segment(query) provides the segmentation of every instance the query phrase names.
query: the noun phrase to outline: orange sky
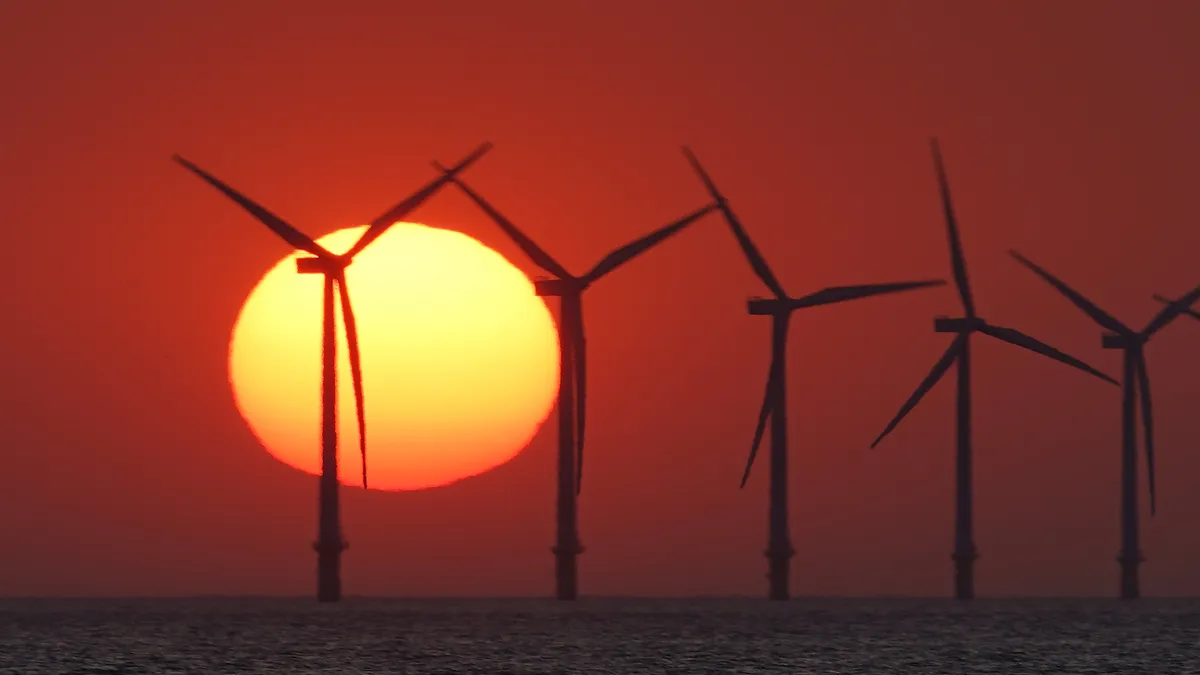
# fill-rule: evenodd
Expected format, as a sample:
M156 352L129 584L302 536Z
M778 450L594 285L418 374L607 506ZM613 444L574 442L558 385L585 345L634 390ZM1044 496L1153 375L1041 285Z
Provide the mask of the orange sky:
M178 150L316 235L370 219L434 174L428 160L453 161L485 139L497 147L467 174L472 184L578 274L611 248L704 204L706 197L678 150L685 141L701 156L792 295L827 285L950 276L927 138L941 136L981 316L1017 327L1117 375L1120 356L1100 349L1097 327L1004 253L1014 246L1138 328L1158 309L1151 292L1180 293L1200 282L1197 186L1200 180L1198 4L1184 0L970 3L802 2L344 3L59 2L0 3L0 185L9 255L0 403L5 466L0 482L0 594L312 593L317 482L278 464L260 449L234 408L225 374L229 332L245 293L287 248L260 225L168 160ZM768 320L745 315L745 297L764 293L720 220L712 217L589 291L589 471L581 501L584 594L762 594L765 590L765 462L743 492L737 489L767 369ZM800 313L789 345L794 593L944 595L950 591L952 383L941 384L879 450L866 448L949 341L931 332L933 315L959 311L950 287ZM1114 594L1117 574L1118 389L982 336L975 342L978 581L980 594ZM345 493L346 591L358 594L548 594L552 588L553 424L511 465L443 490L403 494ZM1190 405L1200 394L1200 323L1183 317L1148 347L1159 442L1159 516L1144 525L1146 594L1199 594L1200 436ZM465 198L448 190L412 218L463 229L532 272L533 268Z

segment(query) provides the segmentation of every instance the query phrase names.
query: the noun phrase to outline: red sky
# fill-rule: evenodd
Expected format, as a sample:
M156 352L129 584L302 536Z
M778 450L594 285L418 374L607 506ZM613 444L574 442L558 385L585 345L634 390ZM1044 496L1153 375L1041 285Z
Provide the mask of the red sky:
M582 272L606 251L707 201L678 150L686 142L700 155L793 296L830 285L950 276L927 138L941 136L981 315L1026 331L1117 375L1120 355L1100 349L1100 329L1004 253L1015 246L1139 329L1158 308L1150 293L1182 293L1197 283L1200 102L1193 80L1200 62L1200 4L1181 1L751 3L660 0L654 3L74 2L0 3L0 174L9 257L0 401L6 468L0 475L0 595L312 593L317 481L270 460L236 413L225 377L228 333L245 294L286 248L252 219L168 160L180 151L316 235L368 220L433 175L429 159L454 160L484 139L497 147L469 173L469 181L574 271ZM742 492L737 488L766 374L769 320L745 315L745 297L765 293L715 216L599 284L587 297L590 353L589 471L581 503L584 594L764 594L765 463ZM952 382L941 384L880 449L866 448L950 340L932 332L932 316L960 311L950 287L805 312L796 318L789 348L795 594L948 594L952 513ZM1117 584L1119 389L983 336L975 341L978 586L980 594L1113 595ZM552 587L553 419L526 452L500 470L444 489L402 495L345 491L347 593L548 595ZM1199 594L1200 430L1191 422L1200 387L1200 322L1183 317L1149 345L1159 448L1159 516L1144 522L1143 590L1149 595ZM536 271L464 197L446 190L415 218L465 231Z

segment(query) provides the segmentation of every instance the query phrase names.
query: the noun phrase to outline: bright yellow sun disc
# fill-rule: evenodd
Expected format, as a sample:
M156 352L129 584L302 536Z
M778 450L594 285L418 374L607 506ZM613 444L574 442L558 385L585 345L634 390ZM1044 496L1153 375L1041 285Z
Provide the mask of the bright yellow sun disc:
M501 255L462 233L411 223L397 223L357 256L345 276L359 333L364 382L370 488L388 490L411 490L444 485L488 471L508 461L523 449L551 411L558 380L558 341L553 319L528 278ZM277 263L250 293L234 327L230 349L230 377L238 408L255 435L276 459L312 475L320 472L322 275L296 273L297 251ZM361 485L361 467L344 325L337 311L339 480L348 485ZM349 249L366 227L338 230L317 241L335 254Z

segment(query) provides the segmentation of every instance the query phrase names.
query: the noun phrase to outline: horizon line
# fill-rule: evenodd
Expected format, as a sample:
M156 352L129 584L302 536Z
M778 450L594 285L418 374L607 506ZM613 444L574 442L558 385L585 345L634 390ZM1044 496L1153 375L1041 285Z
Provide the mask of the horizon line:
M837 600L842 601L887 600L916 601L943 601L962 602L951 595L866 594L862 595L795 595L788 601L780 602L767 600L760 595L738 594L707 594L658 596L646 595L603 594L599 595L579 595L578 601L610 601L614 600L633 601L691 601L750 600L771 605L793 602ZM309 594L232 594L208 593L204 594L153 595L0 595L0 603L12 601L168 601L191 600L298 600L313 602ZM550 601L561 604L553 595L383 595L343 594L342 600L431 601ZM1103 595L1043 595L998 594L994 595L978 595L973 601L1013 600L1032 601L1089 601L1126 602L1119 598ZM1200 600L1200 595L1143 595L1140 600Z

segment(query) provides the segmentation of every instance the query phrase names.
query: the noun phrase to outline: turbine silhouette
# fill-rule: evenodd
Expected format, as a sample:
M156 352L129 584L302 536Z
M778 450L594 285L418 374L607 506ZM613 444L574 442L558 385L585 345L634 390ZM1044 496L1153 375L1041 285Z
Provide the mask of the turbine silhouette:
M333 602L341 598L340 562L342 552L348 547L341 532L337 456L335 289L340 301L345 329L357 417L363 486L367 488L366 431L361 363L356 326L344 272L356 255L394 224L416 209L456 175L484 155L492 146L486 142L439 179L431 182L371 222L359 240L345 254L334 254L273 213L191 162L175 154L173 159L237 203L293 247L315 256L297 259L297 271L302 274L324 274L322 346L322 375L321 470L319 494L319 524L318 541L312 546L318 554L318 601Z
M582 306L582 293L602 278L716 209L716 205L708 205L641 238L616 249L605 256L581 277L572 274L461 179L454 177L453 181L465 195L484 211L531 260L555 278L535 280L535 288L539 296L560 297L560 319L558 325L560 348L560 379L557 407L559 424L556 545L551 549L556 558L556 597L560 600L574 600L578 595L577 556L584 551L578 533L577 497L581 489L587 392L586 340ZM440 163L434 162L435 169L447 171Z
M1135 331L1119 321L1052 274L1015 251L1010 251L1010 255L1035 273L1107 331L1102 336L1102 348L1119 349L1123 354L1122 407L1121 549L1118 559L1120 569L1119 592L1121 599L1137 599L1140 595L1139 565L1144 559L1140 550L1137 481L1137 397L1140 389L1151 512L1152 517L1156 511L1155 465L1150 385L1143 347L1151 337L1188 309L1200 296L1200 287L1168 305L1140 331Z
M956 334L955 338L927 376L871 445L875 447L892 431L946 373L952 365L957 365L956 442L956 517L954 551L952 557L955 563L955 597L961 600L974 598L974 563L978 556L974 538L971 412L970 335L980 333L1048 357L1115 384L1115 380L1079 360L1012 328L1001 327L987 322L978 316L968 280L964 255L938 141L934 139L931 144L947 230L953 276L966 316L956 318L938 317L934 320L934 332Z
M1154 294L1152 297L1156 300L1164 304L1169 305L1175 302L1164 296L1159 294ZM1190 308L1186 308L1182 313L1200 321L1200 313Z
M771 440L769 478L768 546L766 553L768 560L769 599L786 601L790 596L790 559L794 555L788 525L788 457L786 403L786 346L790 315L796 310L945 284L943 280L930 280L868 285L830 287L799 298L789 297L723 196L693 153L686 146L683 150L689 162L721 210L753 271L774 294L774 298L751 298L748 302L748 314L772 317L771 359L764 400L758 419L749 455L740 485L745 487L769 419L771 423Z

